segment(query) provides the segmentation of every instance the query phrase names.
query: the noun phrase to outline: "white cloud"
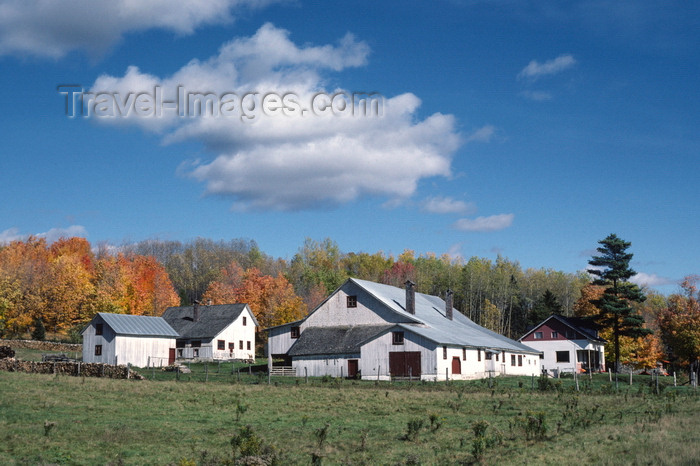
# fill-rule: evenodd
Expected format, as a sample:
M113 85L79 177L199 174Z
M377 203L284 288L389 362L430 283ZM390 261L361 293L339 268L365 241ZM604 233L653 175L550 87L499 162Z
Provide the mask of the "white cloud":
M73 225L66 228L54 228L42 233L36 233L32 235L28 234L21 234L18 228L11 228L0 232L0 244L5 244L14 241L20 241L25 240L29 237L32 236L40 238L45 238L48 243L52 243L61 238L76 237L87 237L87 230L82 225Z
M639 286L643 286L652 287L668 285L676 283L676 282L670 279L653 274L649 274L640 272L630 278L630 282L638 285Z
M431 197L424 200L421 205L422 210L429 213L442 214L472 214L476 212L476 205L472 202L466 202L453 199L449 197L443 197L437 196L435 197Z
M131 115L123 118L99 118L100 123L139 126L145 130L162 134L165 144L195 139L216 156L210 161L199 161L188 167L183 165L180 171L206 185L206 193L232 198L236 210L294 210L341 204L366 196L381 196L393 201L408 199L416 190L418 181L426 177L450 175L451 156L460 144L453 116L436 113L420 121L416 115L421 100L409 93L383 99L380 116L286 114L279 112L274 117L263 114L260 100L265 93L295 94L299 107L309 109L314 96L323 91L330 95L339 92L352 93L341 89L325 89L321 72L365 65L369 51L367 45L346 34L337 45L298 46L291 41L287 31L265 24L252 37L235 40L223 45L217 55L204 61L193 60L171 76L162 78L142 73L136 67L130 67L123 77L100 76L92 87L92 92L120 92L121 99L129 93L153 92L154 86L161 86L165 100L175 98L178 86L190 92L211 93L217 99L225 94L243 96L250 92L258 92L254 111L250 110L251 119L221 114L215 117L180 117L175 110L160 118ZM236 111L246 112L240 102L236 102Z
M9 54L29 55L57 59L74 50L85 50L93 54L99 54L119 41L125 33L157 28L172 31L179 34L190 34L202 24L229 22L233 19L231 10L261 6L271 2L266 0L63 0L0 0L0 55Z
M448 250L446 254L454 261L462 261L464 258L462 250L463 243L462 242L458 242L458 243L453 244Z
M499 214L486 217L478 217L474 219L463 218L458 220L453 226L457 230L476 232L488 232L501 230L511 226L514 218L514 214Z
M466 142L490 142L496 132L496 128L491 125L486 125L482 127L475 130L468 136L465 139Z
M542 63L533 60L518 74L518 78L525 78L535 80L543 76L551 75L559 73L573 66L577 63L573 56L569 54L566 54Z
M0 244L4 244L24 239L26 236L19 234L19 229L13 227L0 232Z

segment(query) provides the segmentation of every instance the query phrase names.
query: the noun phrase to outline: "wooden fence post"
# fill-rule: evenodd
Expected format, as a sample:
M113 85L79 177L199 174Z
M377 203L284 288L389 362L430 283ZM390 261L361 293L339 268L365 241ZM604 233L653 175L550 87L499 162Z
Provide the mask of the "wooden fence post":
M632 370L630 370L629 385L631 386L633 383L633 377Z
M305 383L308 384L308 371L306 366L304 367L305 377Z

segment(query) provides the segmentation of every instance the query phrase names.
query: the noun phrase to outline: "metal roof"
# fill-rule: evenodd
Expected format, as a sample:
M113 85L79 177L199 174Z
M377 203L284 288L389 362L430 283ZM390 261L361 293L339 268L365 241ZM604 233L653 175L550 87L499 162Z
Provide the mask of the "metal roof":
M99 313L97 315L118 335L152 336L155 337L177 337L178 333L161 317L106 313Z
M424 337L438 344L463 346L494 349L539 354L537 350L478 325L455 309L453 309L453 320L446 318L446 304L440 297L415 292L415 315L408 313L400 303L404 303L406 298L405 289L354 278L347 280L364 289L390 309L413 323L399 323L401 327Z

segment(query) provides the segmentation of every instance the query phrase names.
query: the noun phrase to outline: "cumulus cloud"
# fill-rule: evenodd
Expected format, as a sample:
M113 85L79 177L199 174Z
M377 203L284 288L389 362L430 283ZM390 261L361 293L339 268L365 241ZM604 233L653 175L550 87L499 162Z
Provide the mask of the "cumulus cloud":
M547 61L543 63L533 60L518 74L518 78L522 78L534 80L544 76L556 74L574 66L577 62L571 54L566 54Z
M421 204L421 209L425 212L439 214L472 214L476 212L476 205L472 202L466 202L446 197L436 196L425 199Z
M125 33L157 28L172 31L179 34L189 34L202 24L228 22L233 19L232 9L257 7L271 2L266 0L63 0L0 0L0 55L7 54L29 55L57 59L74 50L85 50L94 54L99 54L120 40Z
M44 233L26 234L21 234L18 228L10 228L0 232L0 244L4 244L12 242L25 240L31 236L42 238L45 238L47 242L51 243L61 238L76 237L87 237L87 230L82 225L73 225L66 228L53 228Z
M668 285L676 283L676 282L670 279L653 274L649 274L640 272L630 278L630 282L642 286L652 287Z
M421 103L415 95L408 93L390 97L378 96L366 107L354 99L353 92L339 88L326 89L323 73L365 65L369 51L368 45L348 34L333 45L297 45L290 40L288 32L266 23L252 37L236 39L222 46L217 55L205 60L192 60L171 76L159 77L143 73L131 66L122 77L101 75L90 89L94 96L119 94L120 103L139 92L152 93L156 87L162 90L164 100L175 99L184 90L191 94L209 95L211 102L197 108L209 110L201 116L164 111L160 117L141 117L133 112L126 116L108 102L101 123L138 126L145 130L162 134L165 143L193 140L201 143L213 155L212 159L181 166L180 172L203 183L207 194L230 197L236 210L297 210L342 204L366 196L380 196L392 201L408 199L416 191L419 180L428 177L450 175L451 157L461 142L452 116L436 113L421 120L415 114ZM337 96L337 106L323 110L313 105L321 92L321 104L328 104ZM281 98L272 101L275 112L268 112L265 99L272 94Z
M488 232L501 230L511 226L514 218L514 214L499 214L486 217L482 216L474 219L463 218L458 220L453 226L455 229L464 231L477 232Z

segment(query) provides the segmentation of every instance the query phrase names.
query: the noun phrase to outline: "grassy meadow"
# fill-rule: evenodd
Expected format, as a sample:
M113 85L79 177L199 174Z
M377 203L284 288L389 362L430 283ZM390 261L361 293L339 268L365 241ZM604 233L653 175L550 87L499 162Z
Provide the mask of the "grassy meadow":
M279 464L573 464L699 464L700 454L696 446L699 423L700 396L688 387L670 387L668 378L663 379L657 396L650 377L638 377L632 387L621 381L617 392L606 376L581 380L579 393L574 390L571 378L553 382L547 391L533 390L531 378L502 378L486 381L443 383L402 382L393 384L329 379L274 378L271 386L265 377L244 375L213 378L207 384L193 379L132 381L0 372L0 464L231 464L245 454L274 456Z

